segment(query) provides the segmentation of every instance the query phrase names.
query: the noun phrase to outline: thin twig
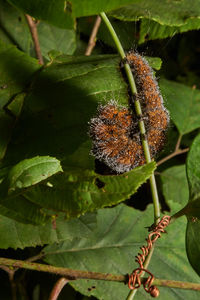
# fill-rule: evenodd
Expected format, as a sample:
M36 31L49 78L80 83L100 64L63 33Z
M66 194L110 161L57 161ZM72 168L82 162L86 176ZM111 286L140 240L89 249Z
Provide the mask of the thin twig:
M49 297L49 300L57 300L63 288L69 281L69 280L63 277L59 279L55 284L53 288Z
M32 39L33 41L36 54L37 59L38 57L39 63L39 64L43 65L44 63L40 48L39 39L38 40L37 26L37 22L34 22L34 21L31 16L30 16L26 14L25 15L32 37Z
M182 135L180 134L177 140L177 142L173 153L170 154L159 161L157 162L157 166L158 166L170 159L178 155L185 153L189 151L189 148L181 149L180 148L181 141L182 139Z
M33 262L39 260L44 257L44 253L40 252L40 253L34 256L27 259L26 260L26 261L31 262Z
M86 57L87 56L90 56L94 47L95 47L96 43L96 36L101 23L101 17L99 16L97 16L96 20L91 33L87 48L85 52Z
M44 272L56 274L63 276L69 280L84 279L111 281L127 283L127 279L128 279L127 275L116 275L107 273L91 272L87 271L75 270L67 268L56 267L49 265L42 264L29 262L25 261L10 259L0 257L0 265L4 267L5 266L13 268L17 268L26 269ZM188 282L158 279L154 278L154 284L158 286L178 288L184 289L188 289L200 291L200 284ZM146 278L141 279L142 283L148 279Z
M178 155L185 153L189 151L189 148L185 148L185 149L180 150L182 149L177 150L179 151L174 152L160 160L160 161L157 162L157 166L158 166L170 159Z
M50 273L57 274L62 276L69 280L82 279L89 279L104 280L109 281L126 282L127 280L127 276L125 275L115 275L106 273L92 272L87 271L75 270L67 268L56 267L49 265L18 260L3 258L1 256L0 261L0 265L10 267L15 269L18 268L26 269L45 272Z
M177 141L174 152L178 152L176 151L180 150L180 146L182 138L182 135L180 134Z

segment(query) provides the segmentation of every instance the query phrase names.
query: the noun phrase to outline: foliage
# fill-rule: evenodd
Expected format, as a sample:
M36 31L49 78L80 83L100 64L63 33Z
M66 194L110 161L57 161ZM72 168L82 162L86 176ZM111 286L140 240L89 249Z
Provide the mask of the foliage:
M176 144L175 156L157 167L156 176L160 199L163 195L163 210L171 210L166 213L171 215L183 210L184 217L175 221L157 243L149 268L157 278L195 282L199 282L200 268L198 262L200 258L200 191L200 133L200 115L199 52L198 30L200 26L200 8L198 0L193 1L192 7L188 1L130 0L111 1L87 0L72 1L0 0L0 177L0 247L3 256L22 259L40 253L43 261L51 265L83 270L117 274L128 274L137 266L133 259L145 241L148 233L145 228L153 224L153 205L145 205L151 202L146 182L156 169L156 163L152 162L136 168L125 174L116 174L90 156L91 142L88 132L90 119L95 116L99 103L104 104L113 99L123 106L127 106L129 99L129 88L121 61L114 43L106 26L102 23L97 34L96 46L90 56L84 55L97 14L103 11L107 13L125 50L129 51L133 46L139 53L144 53L149 63L160 77L159 84L171 120L166 147L157 159L158 161L172 153ZM70 282L71 287L67 287L71 299L87 299L92 296L98 299L125 299L128 293L128 287L118 282L77 280ZM39 274L37 280L33 275L22 272L22 276L25 280L25 288L34 300L48 299L48 295L37 290L47 286L46 292L51 293L48 278ZM39 65L25 14L29 14L38 21L37 28L42 56L45 62L43 66ZM162 300L184 298L199 299L199 292L160 287ZM141 288L137 294L137 299L151 299ZM21 299L23 292L19 287L20 278L18 285L17 299ZM5 300L10 299L9 292L3 296ZM190 151L180 152L188 147ZM64 299L64 293L59 296Z

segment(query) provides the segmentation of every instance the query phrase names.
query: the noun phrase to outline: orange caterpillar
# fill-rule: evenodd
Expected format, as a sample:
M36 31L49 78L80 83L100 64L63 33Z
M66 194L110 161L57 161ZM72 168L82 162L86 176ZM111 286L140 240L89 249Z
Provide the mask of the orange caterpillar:
M138 118L130 112L126 107L118 106L116 102L112 100L104 106L100 105L98 109L98 113L96 117L91 119L90 126L90 135L93 141L92 153L96 158L105 163L113 170L119 173L123 173L145 163L141 139L139 132L138 122ZM139 116L144 120L150 152L152 159L163 148L165 140L166 131L169 121L169 115L163 104L163 99L161 95L156 81L151 68L145 59L137 53L130 52L126 57L133 73L137 89L137 94L134 101L139 101L142 109L142 116Z

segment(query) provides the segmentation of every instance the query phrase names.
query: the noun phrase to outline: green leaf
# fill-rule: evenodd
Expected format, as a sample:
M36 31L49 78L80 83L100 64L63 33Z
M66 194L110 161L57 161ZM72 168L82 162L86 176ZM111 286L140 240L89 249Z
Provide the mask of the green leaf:
M122 20L129 21L140 20L138 19L144 18L153 20L163 25L176 26L180 26L186 24L187 20L191 18L198 18L200 15L200 10L199 1L195 0L191 3L186 0L178 1L173 1L163 0L162 3L158 0L153 0L149 1L143 0L133 0L131 4L120 8L116 10L111 12L111 15Z
M75 25L75 21L72 13L70 1L59 0L55 1L37 0L32 0L28 1L24 0L7 0L13 5L21 10L25 13L30 15L39 20L43 20L56 26L63 28L73 29Z
M156 70L160 70L160 69L162 65L162 60L158 57L153 57L145 56L145 58L151 67Z
M133 0L113 0L109 1L105 0L100 1L98 0L73 0L69 1L61 0L53 1L55 2L44 0L29 0L28 2L25 0L8 0L8 1L22 10L27 13L40 20L46 20L46 21L62 28L72 28L75 17L88 16L95 15L103 11L106 12L120 7L127 4L134 2Z
M200 133L194 140L190 149L187 159L187 174L190 192L190 201L194 200L200 197L200 170L199 166L200 162Z
M76 48L76 37L75 32L74 30L66 29L62 29L46 23L44 22L40 22L37 27L38 31L38 35L40 43L41 51L43 56L48 59L48 54L51 50L56 49L56 51L59 51L65 54L72 55L74 52Z
M45 184L36 186L25 193L25 197L31 201L46 208L56 210L65 211L68 217L75 217L88 211L92 211L107 206L111 206L125 200L135 193L139 186L149 178L155 168L155 164L153 161L152 163L136 168L130 172L119 175L105 176L96 174L92 171L88 172L82 170L82 176L80 171L75 173L67 174L67 170L65 173L53 178L50 181L51 186Z
M91 232L96 224L96 214L94 213L92 214L87 214L77 219L66 220L64 214L63 214L51 221L44 225L36 226L28 224L24 224L15 221L7 217L0 215L0 233L1 237L0 242L0 249L15 248L13 249L29 247L42 246L45 244L57 243L66 240L72 241L75 238L85 238L92 233Z
M0 39L6 43L10 44L15 45L21 50L22 50L27 53L30 54L30 52L32 41L30 32L24 14L14 7L6 2L1 0L0 3Z
M131 22L123 22L114 18L109 18L112 25L118 37L120 37L120 41L124 49L129 50L133 47L135 33L136 29L133 23ZM78 31L88 36L88 40L96 19L95 15L94 17L90 17L78 19ZM116 47L115 43L111 37L110 33L107 28L104 22L101 22L101 26L99 28L97 35L97 41L101 40L102 41L106 44L116 49Z
M185 205L188 201L189 196L189 192L186 174L185 165L182 165L178 166L174 166L167 169L161 174L162 188L163 192L166 202L172 201L177 202L183 205Z
M199 243L200 237L199 233L200 231L200 171L199 167L200 161L200 133L194 140L187 158L187 173L190 191L190 197L187 209L188 217L188 223L186 235L187 254L190 262L195 271L200 275L200 270L198 262L200 258L200 241Z
M22 91L28 84L32 75L40 68L36 60L33 59L18 50L14 47L10 45L5 44L0 41L0 71L1 75L0 80L0 159L3 158L6 152L8 143L9 143L13 129L20 114L22 108L25 95Z
M11 45L8 45L0 41L0 70L1 74L0 83L1 88L0 91L0 97L2 94L1 103L1 107L7 103L11 98L14 95L22 91L28 85L33 74L41 68L38 64L37 60L32 58L20 51L15 47Z
M199 262L200 256L200 233L199 235L200 229L200 219L192 218L188 218L188 222L186 234L186 244L187 254L189 261L193 268L197 273L200 277L200 266L198 262Z
M22 115L18 124L17 131L10 151L6 157L8 164L14 164L28 156L35 156L39 153L46 155L51 155L63 160L63 166L69 168L72 164L71 159L73 154L73 165L84 164L84 168L94 169L94 159L88 155L91 148L89 141L88 131L89 127L88 123L95 114L99 103L105 103L113 99L120 104L127 105L128 101L127 92L127 86L123 78L119 67L120 61L119 57L115 55L93 56L89 57L81 56L75 57L60 55L39 73L26 100L26 104ZM150 60L154 62L154 66L160 66L160 60Z
M50 220L53 213L51 212L44 211L41 206L35 204L29 201L22 195L18 195L12 198L4 197L1 194L0 205L0 214L9 218L27 224L32 224L37 225L41 224L43 225Z
M186 24L179 26L172 26L162 25L152 20L146 19L142 19L141 21L140 30L139 43L143 43L148 40L162 39L165 38L174 36L176 34L184 32L191 30L196 30L200 28L200 19L198 18L190 18L192 19L188 19Z
M1 135L0 133L1 138L0 145L0 158L1 160L4 156L7 148L7 145L10 139L11 134L14 124L15 123L13 118L6 113L6 112L1 110L0 113L0 129Z
M23 189L29 187L38 183L57 173L62 171L62 168L59 161L55 158L47 156L38 156L30 159L26 159L18 163L18 164L11 168L5 180L8 186L8 195L10 195L16 192L20 189Z
M45 156L43 157L35 157L31 159L27 159L22 161L13 167L9 169L8 173L5 177L0 186L0 200L1 214L22 222L28 223L39 224L44 223L49 220L49 215L42 210L42 204L38 205L31 202L22 194L24 189L36 184L61 171L62 169L58 160L52 157Z
M91 147L89 140L88 131L89 127L88 123L96 112L99 101L104 102L114 99L121 104L127 104L127 87L122 77L119 67L120 62L118 56L114 55L96 56L87 57L83 56L79 57L75 57L60 55L51 63L39 73L26 100L26 104L17 127L15 138L6 159L5 164L14 164L28 156L31 157L35 156L39 153L56 157L63 160L63 165L65 170L74 165L82 165L84 162L84 168L94 169L94 159L89 154ZM73 165L72 159L71 155L73 155Z
M35 57L35 52L34 45L32 40L30 31L28 27L27 21L24 14L17 9L5 2L0 2L0 19L1 23L0 30L0 38L4 41L11 44L17 45L19 49L23 50L26 53ZM47 55L50 50L55 49L62 52L66 54L72 55L75 50L76 45L75 36L75 32L74 30L58 28L52 25L48 24L44 22L38 22L37 29L41 52L44 57L48 59Z
M62 267L67 267L75 269L117 274L124 274L131 273L134 268L139 267L135 262L135 255L140 251L139 247L146 243L145 239L149 233L145 227L153 223L152 215L153 211L153 207L149 206L145 212L138 211L124 205L120 205L114 208L99 210L97 216L97 224L88 237L79 239L75 238L71 241L64 241L59 244L54 244L44 248L45 257L45 261L50 264ZM148 268L155 276L164 279L170 279L194 282L198 282L199 278L192 270L187 260L184 244L184 230L186 223L186 219L179 219L167 229L168 235L163 234L157 242L151 262ZM78 280L70 283L74 288L85 295L97 297L99 299L125 299L129 291L128 287L121 283L110 283L112 282ZM197 300L199 297L199 293L194 291L187 291L179 289L169 289L165 287L160 289L162 299L166 300L170 299L177 300L177 297L186 299L190 297ZM151 297L146 294L142 288L138 292L137 299L150 299ZM176 208L181 207L177 203ZM96 287L91 289L92 285Z
M3 108L5 109L0 109L0 136L1 140L0 145L0 160L3 158L6 152L8 143L9 143L14 126L15 126L16 120L20 114L22 107L25 94L23 93L17 95L13 98L11 103L6 107Z
M90 155L91 143L88 133L88 122L94 116L99 102L104 103L113 99L117 100L119 104L127 104L127 86L120 71L119 65L120 61L118 56L112 55L84 57L86 56L75 57L59 55L37 75L31 87L31 91L26 99L24 107L13 138L2 166L14 165L26 157L33 157L40 153L58 158L62 163L64 173L57 175L49 180L25 190L19 190L21 195L30 203L34 203L41 208L46 208L66 212L68 217L76 216L102 207L116 204L130 197L138 188L144 182L149 178L155 167L154 162L123 175L107 176L98 175L94 171L94 158ZM13 189L17 188L18 184L16 182ZM155 65L159 64L158 59ZM32 214L34 220L34 211Z
M77 17L94 15L99 13L103 11L106 12L110 11L110 10L118 8L122 6L133 2L135 0L109 0L111 1L104 0L100 1L96 0L71 0L73 13Z
M159 83L162 93L166 99L165 103L168 110L169 110L171 119L172 119L181 135L188 133L200 127L200 90L195 89L173 81L165 80L167 79L162 79Z

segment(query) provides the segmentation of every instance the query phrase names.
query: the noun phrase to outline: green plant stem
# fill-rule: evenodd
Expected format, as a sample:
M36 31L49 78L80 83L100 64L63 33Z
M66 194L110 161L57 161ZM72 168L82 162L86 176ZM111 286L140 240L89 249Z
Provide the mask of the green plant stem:
M87 271L75 270L67 268L56 267L49 265L37 263L33 263L28 261L24 261L0 257L0 266L6 266L10 268L10 270L14 270L15 268L32 270L37 271L44 272L61 275L62 276L69 280L83 279L100 280L120 282L127 283L127 275L116 275L107 273L91 272ZM185 289L188 289L200 291L200 284L187 282L168 280L159 279L155 278L153 283L157 286L161 286ZM141 281L144 282L148 279L146 278L142 278Z
M118 51L121 57L124 62L124 66L125 70L128 80L131 92L133 96L137 95L137 90L134 79L133 74L129 65L126 61L126 56L120 41L118 38L112 25L104 12L101 12L100 14L108 29L114 41ZM154 223L156 224L159 222L160 218L160 209L159 200L156 183L154 174L152 174L150 178L150 185L152 196L154 208ZM151 162L151 159L150 152L147 140L148 139L142 138L143 151L144 151L145 158L147 163ZM141 107L139 100L135 97L136 98L134 102L135 108L135 109L137 116L142 116L142 112ZM142 137L146 137L146 132L144 123L142 119L140 117L139 124L140 132ZM129 295L130 299L134 299L133 298L137 290L133 290ZM150 258L153 253L153 247L149 254Z
M132 95L136 95L137 94L137 90L133 76L131 69L128 63L126 63L126 57L125 53L116 33L109 20L104 12L100 13L100 14L108 29L114 41L118 51L121 57L124 62L124 66L125 70L129 83ZM154 174L150 177L150 184L152 195L153 202L154 206L154 219L156 225L159 221L160 215L160 210L158 194ZM151 160L149 148L148 143L146 139L143 139L142 142L145 158L147 163L151 162ZM136 98L136 101L134 101L136 114L141 117L142 112L141 108L140 103ZM145 127L143 120L139 120L139 125L140 131L142 136L145 136L146 132Z

